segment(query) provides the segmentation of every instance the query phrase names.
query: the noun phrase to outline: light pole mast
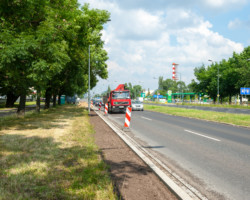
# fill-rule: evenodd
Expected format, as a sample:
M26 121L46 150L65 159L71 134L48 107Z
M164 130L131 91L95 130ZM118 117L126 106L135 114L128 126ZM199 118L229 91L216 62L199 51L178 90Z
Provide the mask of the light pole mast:
M88 48L89 52L88 50L89 54L88 67L88 111L90 114L90 44L89 46L89 50Z

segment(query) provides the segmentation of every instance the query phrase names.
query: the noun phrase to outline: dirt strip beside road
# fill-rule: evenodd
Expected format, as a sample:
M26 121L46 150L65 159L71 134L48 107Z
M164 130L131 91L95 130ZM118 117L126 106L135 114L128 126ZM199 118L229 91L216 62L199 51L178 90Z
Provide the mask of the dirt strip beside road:
M159 200L163 200L169 199L173 200L177 199L175 195L171 193L171 192L145 163L130 149L110 127L95 113L91 110L90 117L90 121L93 126L96 133L95 136L96 143L99 147L101 149L104 161L110 166L110 171L112 180L114 184L122 199L137 200L143 200L148 199L152 200L156 199Z

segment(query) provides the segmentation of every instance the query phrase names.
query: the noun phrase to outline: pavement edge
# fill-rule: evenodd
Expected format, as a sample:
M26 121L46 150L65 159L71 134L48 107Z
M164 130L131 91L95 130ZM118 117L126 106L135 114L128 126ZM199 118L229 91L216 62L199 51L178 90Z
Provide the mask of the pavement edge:
M192 198L180 187L170 178L158 167L147 157L135 146L134 146L132 142L131 142L124 136L125 134L124 132L115 126L110 122L103 116L98 112L97 112L94 110L103 121L120 137L136 154L147 164L162 181L176 194L178 198L185 200L190 200L194 199Z

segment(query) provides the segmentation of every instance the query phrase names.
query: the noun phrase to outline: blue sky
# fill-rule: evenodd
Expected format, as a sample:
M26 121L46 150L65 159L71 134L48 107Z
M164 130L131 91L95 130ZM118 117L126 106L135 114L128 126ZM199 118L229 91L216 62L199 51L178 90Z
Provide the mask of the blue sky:
M217 61L231 57L234 51L240 53L246 47L250 45L250 0L189 0L187 1L181 0L94 0L79 0L80 4L89 3L91 8L95 8L107 10L111 13L111 21L105 27L103 34L103 39L105 42L105 48L109 55L108 66L109 76L108 80L101 80L91 92L99 93L107 89L109 84L113 90L120 83L131 82L133 85L140 84L146 89L156 89L158 85L158 80L153 78L163 76L164 79L172 77L172 62L178 63L177 76L188 85L195 78L193 72L194 68L203 65L201 64L209 65L209 59Z

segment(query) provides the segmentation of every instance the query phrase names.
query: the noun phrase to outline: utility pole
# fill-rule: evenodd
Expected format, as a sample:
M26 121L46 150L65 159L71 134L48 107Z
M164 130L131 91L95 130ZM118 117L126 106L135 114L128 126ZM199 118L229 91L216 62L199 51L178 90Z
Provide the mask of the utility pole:
M89 53L88 68L88 111L90 114L90 44L89 46Z

